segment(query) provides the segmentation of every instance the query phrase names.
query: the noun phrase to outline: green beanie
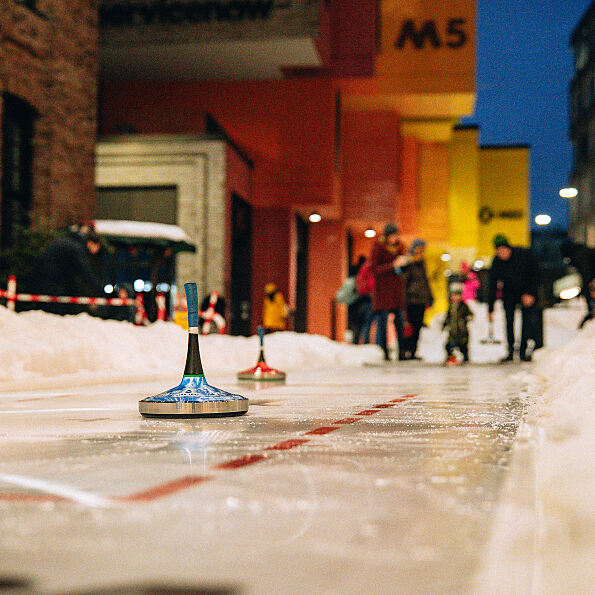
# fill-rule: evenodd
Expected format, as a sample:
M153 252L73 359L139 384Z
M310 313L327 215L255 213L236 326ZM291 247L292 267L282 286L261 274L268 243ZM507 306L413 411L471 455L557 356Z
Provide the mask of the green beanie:
M510 244L506 236L502 234L498 234L494 236L493 241L494 247L497 248L503 246L510 247Z

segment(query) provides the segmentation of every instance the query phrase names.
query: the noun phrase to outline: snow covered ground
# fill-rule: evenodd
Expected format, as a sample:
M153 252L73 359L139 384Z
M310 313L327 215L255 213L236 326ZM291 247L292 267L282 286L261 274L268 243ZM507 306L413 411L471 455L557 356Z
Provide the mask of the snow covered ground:
M593 465L595 446L595 324L591 322L580 332L574 330L584 311L576 302L570 309L555 309L548 312L547 323L552 346L535 353L537 362L530 371L516 375L525 382L528 412L518 434L511 473L500 504L500 509L483 571L478 575L475 591L483 593L517 593L521 584L527 585L532 593L562 594L591 593L595 591L595 582L592 569L595 558L595 473ZM484 589L495 582L500 586L495 589ZM531 559L529 572L526 562Z
M128 323L101 319L84 314L63 317L35 311L16 314L0 306L0 351L3 361L0 370L0 390L25 389L86 384L105 381L110 382L158 378L178 378L183 370L187 346L187 332L176 324L160 322L146 327L137 327ZM375 346L353 346L334 342L325 337L286 332L272 334L266 338L267 359L270 365L289 372L308 366L314 368L353 366L360 365L365 361L381 359L381 351ZM209 373L232 373L254 366L258 355L258 337L233 337L226 335L210 335L201 338L201 353L204 366Z
M187 344L187 333L176 324L159 322L147 327L137 327L125 322L104 320L84 314L63 317L35 311L16 314L0 306L0 353L3 361L0 370L0 390L39 388L106 381L111 382L137 379L178 377L182 370ZM335 342L321 336L284 332L267 336L265 346L268 363L272 366L290 372L304 367L317 368L356 366L365 362L381 360L381 351L375 345L357 346ZM226 335L211 335L201 338L201 351L205 370L214 373L233 373L254 365L258 349L256 337L233 337ZM470 304L475 315L471 325L471 359L479 363L494 362L505 353L502 310L496 309L495 336L502 341L500 345L485 345L480 342L488 336L487 310L484 304ZM576 327L583 313L581 305L567 308L554 308L546 311L546 346L552 348L566 343L576 334ZM422 330L419 353L427 362L443 362L445 336L441 329L441 317L436 317L429 328Z
M527 379L529 396L533 402L521 433L525 435L533 452L535 468L534 487L538 514L537 521L536 542L539 564L539 579L548 593L592 593L595 589L593 562L595 558L595 471L593 463L595 451L595 323L591 322L570 342L556 350L547 350L538 354L538 362Z
M530 405L514 449L513 464L478 585L500 585L484 592L519 593L518 574L507 571L519 566L523 556L533 557L532 571L524 579L534 593L585 593L595 591L590 566L595 556L595 476L592 463L595 441L592 429L595 419L595 322L579 333L576 328L585 311L582 302L571 303L545 311L545 348L536 353L536 363L529 367L510 367L526 385L525 401ZM158 378L172 383L180 377L186 352L187 332L169 322L140 328L120 322L102 320L85 315L58 317L39 312L13 313L0 306L0 388L1 392ZM278 332L265 338L268 364L291 373L305 367L312 369L358 367L363 363L382 360L377 346L354 346L333 342L323 337ZM200 339L203 362L208 374L231 374L255 364L258 339L213 335ZM505 353L505 344L487 345L480 343L488 334L484 305L472 304L475 315L471 328L471 359L476 362L494 362ZM439 318L422 331L420 354L429 362L441 362L445 356ZM494 327L497 338L503 339L502 314L500 310Z

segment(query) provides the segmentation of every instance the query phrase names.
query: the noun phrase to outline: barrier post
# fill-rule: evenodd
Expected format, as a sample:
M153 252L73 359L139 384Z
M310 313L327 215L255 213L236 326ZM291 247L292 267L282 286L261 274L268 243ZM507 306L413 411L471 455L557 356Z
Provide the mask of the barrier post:
M17 283L15 275L10 275L8 279L7 290L6 298L8 299L6 304L8 309L15 312L16 298L16 293Z
M146 312L144 306L144 300L142 294L138 293L135 302L136 307L135 324L138 325L143 325L146 318Z
M163 293L159 293L156 295L157 313L157 320L162 321L166 321L166 301L165 297Z

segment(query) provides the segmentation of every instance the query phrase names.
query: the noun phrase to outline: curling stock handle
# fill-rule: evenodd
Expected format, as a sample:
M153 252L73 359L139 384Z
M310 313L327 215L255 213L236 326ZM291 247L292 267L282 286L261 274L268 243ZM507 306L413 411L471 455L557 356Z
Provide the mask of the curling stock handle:
M260 342L261 347L263 344L264 337L265 333L265 330L263 326L258 326L257 328L257 332Z
M198 310L199 312L198 304L198 300L197 283L186 283L184 286L186 297L187 302L188 320L188 324L189 328L194 328L198 327Z

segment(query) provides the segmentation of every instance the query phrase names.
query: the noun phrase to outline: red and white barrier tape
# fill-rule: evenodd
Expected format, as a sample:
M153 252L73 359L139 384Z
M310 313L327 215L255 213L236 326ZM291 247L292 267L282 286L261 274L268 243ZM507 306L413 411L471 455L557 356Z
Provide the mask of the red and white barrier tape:
M11 301L54 303L84 304L91 305L106 305L123 306L136 305L136 300L132 299L91 297L55 296L41 295L21 293L16 293L11 295ZM8 298L8 291L0 289L0 298Z
M21 293L16 293L16 278L13 276L9 276L7 290L0 289L0 298L6 298L8 309L14 311L16 302L18 301L27 302L72 304L95 305L126 306L135 306L136 311L135 324L140 325L147 323L147 318L142 295L137 295L136 299L130 298L115 298L72 296L56 296ZM165 314L158 311L158 316L163 316L162 320L165 319ZM163 300L163 306L165 306L165 300Z
M225 334L226 323L223 316L215 311L215 306L219 298L218 292L214 291L210 295L208 306L206 311L199 312L199 316L203 319L202 332L203 335L209 335L211 324L213 321L217 327L220 334Z

